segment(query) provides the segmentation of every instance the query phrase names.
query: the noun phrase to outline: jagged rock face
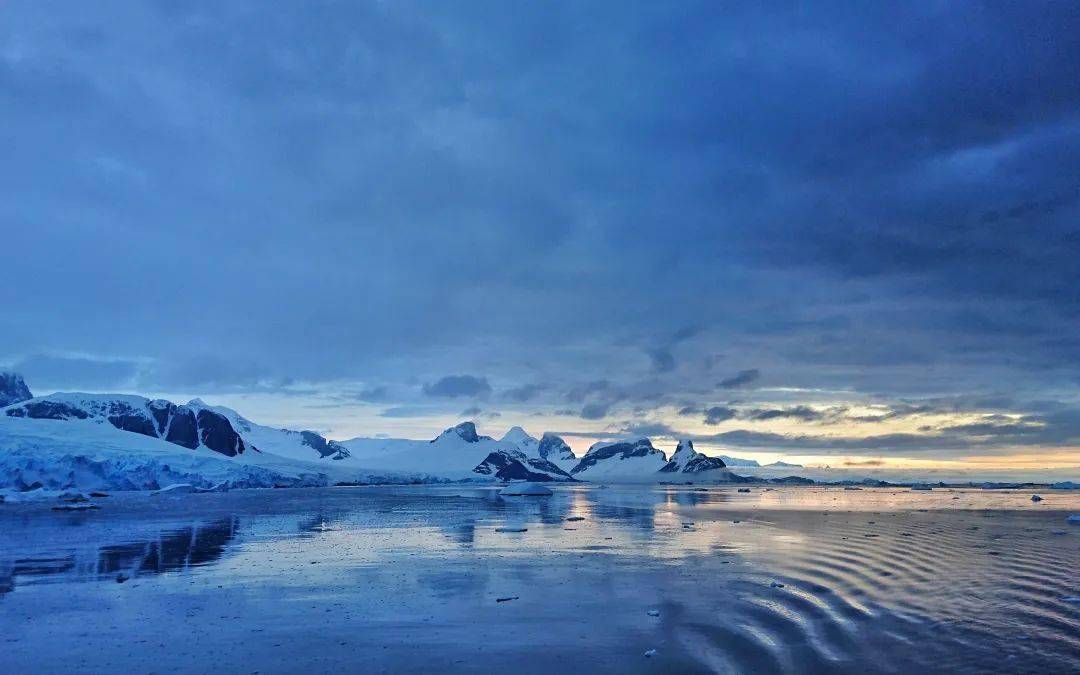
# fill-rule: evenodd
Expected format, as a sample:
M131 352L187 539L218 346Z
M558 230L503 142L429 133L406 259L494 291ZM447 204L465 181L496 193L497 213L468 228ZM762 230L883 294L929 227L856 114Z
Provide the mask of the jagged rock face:
M663 453L654 447L649 440L644 438L634 441L617 443L591 448L576 466L571 471L572 475L586 470L601 461L612 459L629 459L635 457L643 457L653 454L657 454L663 457Z
M438 437L430 442L433 443L447 436L456 436L468 443L477 443L483 440L494 440L487 436L482 436L477 434L476 428L474 422L463 422L446 430Z
M340 460L351 456L348 450L336 442L327 439L316 433L309 431L300 431L303 444L313 448L318 452L321 458L330 457L335 460Z
M93 396L81 401L44 398L31 400L6 411L8 416L58 420L89 419L103 419L118 429L147 436L161 438L169 442L191 449L198 448L200 444L216 452L232 457L254 448L243 440L226 417L209 409L201 408L197 411L186 405L179 405L163 400L148 401L137 397L112 398Z
M550 481L555 480L549 474L531 471L526 465L526 458L520 453L513 453L505 450L492 452L472 471L482 475L489 475L502 480Z
M527 457L523 452L511 449L500 449L490 453L473 471L483 475L491 475L502 480L520 480L541 481L564 480L570 481L574 480L570 475L552 463L544 459Z
M23 417L37 419L67 420L74 419L89 419L89 414L83 410L62 402L43 400L41 401L31 401L22 406L7 411L7 415L11 417Z
M0 372L0 407L5 407L14 404L29 400L33 397L22 376L17 373L9 372Z
M539 442L538 453L541 458L567 460L576 459L576 456L568 444L560 437L551 433L545 433Z
M692 442L688 440L681 440L667 465L661 468L659 472L673 473L677 472L688 473L696 473L727 467L721 458L707 456L694 450Z

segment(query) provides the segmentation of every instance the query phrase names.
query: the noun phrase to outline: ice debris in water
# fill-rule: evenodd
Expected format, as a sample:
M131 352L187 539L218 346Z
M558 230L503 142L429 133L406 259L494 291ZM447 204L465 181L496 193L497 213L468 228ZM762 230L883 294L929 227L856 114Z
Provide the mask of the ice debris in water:
M651 658L657 655L657 649L649 649L643 654L647 658Z
M152 492L151 494L158 495L187 494L196 492L196 488L192 485L188 484L173 484Z
M648 616L654 617L658 617L660 614L659 610L653 609L651 609L647 611Z
M1069 524L1076 525L1080 525L1080 515L1069 515L1066 520Z
M548 496L554 494L551 490L543 486L533 483L526 483L522 484L509 486L499 491L499 495L512 496Z
M84 503L66 503L52 507L52 511L82 511L99 509L100 507L94 504L82 502Z

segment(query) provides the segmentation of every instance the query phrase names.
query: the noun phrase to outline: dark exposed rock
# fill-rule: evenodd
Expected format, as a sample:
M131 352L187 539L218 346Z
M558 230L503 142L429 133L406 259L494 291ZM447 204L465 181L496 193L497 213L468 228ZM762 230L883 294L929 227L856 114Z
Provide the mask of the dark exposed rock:
M329 456L333 459L338 460L346 458L350 456L349 452L346 448L335 441L329 440L314 432L308 431L301 431L302 443L316 450L319 454L321 459Z
M435 439L431 441L433 443L445 437L454 435L469 443L476 443L482 440L493 440L491 437L478 435L476 429L475 424L468 420L446 430Z
M549 432L544 434L539 442L538 453L542 459L576 459L574 452L566 442L559 436Z
M726 466L723 460L717 457L711 457L695 451L691 440L680 440L676 449L668 463L659 470L660 472L671 473L677 472L688 473L694 473L725 468Z
M473 471L478 474L493 476L501 480L525 480L537 482L555 480L552 476L546 473L539 473L531 470L527 465L528 461L522 453L508 450L498 450L490 453Z
M201 442L208 448L214 451L230 457L243 453L247 448L246 443L233 428L227 417L207 409L198 410L197 420Z
M30 401L19 407L7 410L7 415L14 417L25 417L35 419L50 419L57 420L86 419L90 416L87 412L63 402L46 400Z
M167 434L164 440L192 449L197 448L199 444L199 435L194 411L186 406L177 406L170 404L173 408L170 419L167 425Z
M0 372L0 407L11 405L32 399L33 397L23 378L20 374L12 372Z
M73 420L97 419L106 421L119 430L157 438L191 449L199 448L200 444L214 451L231 457L253 448L240 437L228 418L217 412L197 405L197 411L189 405L179 405L163 400L148 401L139 397L86 395L86 399L80 399L75 395L56 395L23 402L4 411L10 416L36 419Z

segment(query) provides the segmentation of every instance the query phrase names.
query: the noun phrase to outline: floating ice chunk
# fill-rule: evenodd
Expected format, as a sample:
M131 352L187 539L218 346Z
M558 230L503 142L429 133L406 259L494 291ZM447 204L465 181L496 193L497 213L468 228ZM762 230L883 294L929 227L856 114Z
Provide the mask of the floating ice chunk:
M1069 515L1066 520L1069 524L1074 525L1080 525L1080 515Z
M153 495L169 495L194 493L198 491L197 488L189 484L173 484L152 492Z
M659 617L660 615L660 611L655 609L651 609L647 611L647 615L653 617Z
M83 502L85 503L70 503L59 505L52 507L52 511L82 511L99 509L100 507L94 504Z
M643 653L646 658L651 658L657 655L657 650L655 649L650 649Z
M549 496L553 494L551 490L541 485L533 483L525 483L521 484L511 485L499 491L499 495L510 496Z

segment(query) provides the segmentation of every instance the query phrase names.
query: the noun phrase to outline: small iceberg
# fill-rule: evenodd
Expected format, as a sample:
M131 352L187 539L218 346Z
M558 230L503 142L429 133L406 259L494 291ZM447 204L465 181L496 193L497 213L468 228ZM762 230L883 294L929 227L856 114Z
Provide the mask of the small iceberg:
M548 496L553 495L552 491L544 486L533 483L523 483L521 484L511 485L499 491L499 495L510 496Z
M96 510L101 508L97 505L85 502L79 503L67 503L51 507L53 511L79 511Z
M153 495L169 495L188 494L198 492L197 488L189 484L173 484L152 492L150 493Z
M1066 520L1068 524L1075 525L1080 525L1080 515L1069 515Z

